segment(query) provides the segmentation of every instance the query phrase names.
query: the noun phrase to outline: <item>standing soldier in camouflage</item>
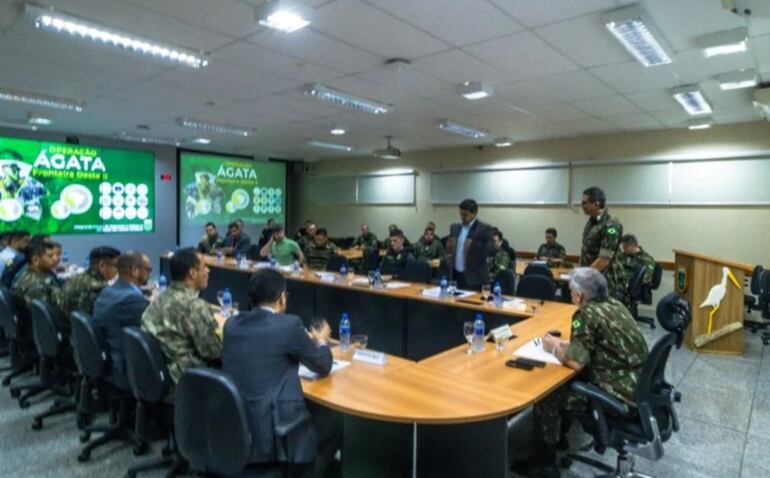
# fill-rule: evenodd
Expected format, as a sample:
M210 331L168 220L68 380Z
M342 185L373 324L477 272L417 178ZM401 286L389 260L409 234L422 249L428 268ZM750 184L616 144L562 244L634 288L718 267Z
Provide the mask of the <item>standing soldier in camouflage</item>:
M380 270L383 275L391 275L397 279L403 270L407 263L415 260L414 254L409 250L405 248L404 241L405 239L403 233L400 229L395 229L391 231L389 239L390 246L386 254L383 258L380 265Z
M494 281L498 273L508 269L511 264L511 258L509 253L503 249L503 237L501 231L495 231L492 235L492 242L494 247L491 254L487 259L487 261L489 272L489 277L490 283Z
M573 272L570 282L572 302L579 307L572 316L571 340L564 340L548 335L543 338L543 349L557 358L566 366L580 372L583 379L629 404L633 404L635 390L641 375L642 366L648 355L647 344L635 321L623 304L608 295L606 278L593 268L578 268ZM587 408L587 399L571 391L569 384L565 384L534 406L535 427L544 446L539 448L539 455L531 464L541 467L537 476L559 476L556 460L556 444L566 444L566 434L568 430L562 427L562 413L568 411L579 411Z
M172 380L175 384L187 368L213 366L218 365L222 351L222 343L217 334L219 326L209 304L199 297L200 291L208 286L209 270L202 255L192 248L187 248L176 251L169 261L170 274L172 281L171 285L152 302L142 315L142 328L157 339L167 359L167 365Z
M332 255L336 254L336 247L332 242L328 240L328 234L326 228L318 228L313 236L312 242L309 242L303 252L305 256L306 262L309 268L319 270L325 270L327 264Z
M427 226L423 235L413 248L417 259L427 261L429 262L434 259L439 259L446 255L442 242L435 237L435 229Z
M630 280L638 268L642 267L645 269L643 282L647 285L651 283L656 264L656 260L638 245L638 240L634 235L628 234L621 237L621 247L622 251L618 254L618 260L621 265L621 283L626 285L624 298L624 302L628 307L630 304L630 298L628 295L627 290Z
M361 227L361 234L355 239L354 246L358 248L369 249L379 249L379 243L377 238L375 234L371 233L367 224L363 224Z
M66 282L63 288L59 299L58 308L65 324L69 324L70 314L77 310L92 316L94 305L99 294L117 274L117 261L121 251L111 247L96 247L89 252L89 268L84 272L73 277ZM70 330L67 325L66 330Z
M564 247L556 241L557 235L557 229L550 227L545 232L545 236L546 242L540 245L536 255L537 259L547 261L550 263L558 263L563 262L566 256L566 251Z
M591 267L603 273L607 280L609 295L622 301L625 294L625 285L622 281L622 267L618 260L620 241L623 231L622 225L618 219L608 213L606 206L606 199L604 191L597 187L591 187L583 191L582 202L583 212L590 217L585 226L583 234L580 263L580 267Z
M34 241L29 243L27 250L27 268L18 278L12 288L13 295L22 300L29 306L33 299L45 300L55 311L60 299L61 290L53 272L56 262L53 243L41 241Z

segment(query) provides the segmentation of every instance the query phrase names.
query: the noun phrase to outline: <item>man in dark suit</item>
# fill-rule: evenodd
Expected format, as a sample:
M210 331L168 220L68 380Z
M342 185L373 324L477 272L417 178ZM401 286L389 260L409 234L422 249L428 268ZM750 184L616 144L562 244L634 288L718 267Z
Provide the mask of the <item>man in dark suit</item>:
M251 239L243 230L243 224L239 220L235 220L228 225L228 233L222 244L221 249L225 255L234 256L238 254L246 254L251 245Z
M252 307L251 312L234 316L227 321L224 328L223 353L223 370L231 376L242 394L247 407L253 441L250 459L251 464L282 462L293 464L293 474L309 473L310 464L315 462L313 466L315 476L322 477L341 443L341 423L336 413L305 402L298 374L300 362L312 371L324 376L331 372L333 358L327 342L331 332L326 322L308 333L299 316L285 314L287 301L286 280L277 270L263 268L253 275L249 284L249 297ZM287 437L289 443L285 450L291 450L291 456L285 456L275 444L280 442L275 433L275 426L289 423L308 413L309 408L313 419L301 425Z
M111 369L107 378L111 383L125 390L130 390L126 374L125 357L123 349L123 328L128 327L140 327L142 314L149 304L139 288L147 284L152 269L149 257L139 252L129 250L118 258L117 264L119 276L115 284L102 290L98 296L94 305L93 322L95 328L104 340L111 359Z
M474 199L465 199L459 205L459 211L461 222L450 225L450 233L447 245L447 265L453 279L457 281L458 287L463 289L478 290L488 282L488 272L486 261L492 247L492 230L491 226L477 219L478 205Z

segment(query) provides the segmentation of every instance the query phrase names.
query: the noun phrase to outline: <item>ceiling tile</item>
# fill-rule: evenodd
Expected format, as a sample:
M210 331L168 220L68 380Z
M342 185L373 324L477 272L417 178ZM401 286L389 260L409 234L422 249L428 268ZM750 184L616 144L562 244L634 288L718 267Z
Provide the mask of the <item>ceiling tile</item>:
M574 121L568 121L560 123L567 127L584 134L593 134L617 132L620 129L606 121L592 118L590 119L586 119Z
M723 55L707 59L703 57L701 50L690 50L677 53L671 68L681 79L684 84L696 83L710 79L718 74L735 71L747 68L754 68L754 61L750 52L746 52L737 54Z
M545 41L583 67L591 67L627 61L630 56L615 38L609 33L600 20L600 14L592 14L539 28L535 30Z
M750 43L752 53L757 60L758 67L761 72L766 73L770 72L770 35L764 36L752 39Z
M337 0L318 9L313 27L347 43L386 57L402 57L411 59L448 49L449 45L419 30L368 4L354 0Z
M508 80L513 81L519 79L538 77L579 69L574 63L546 44L542 40L532 33L527 31L466 47L465 50L492 65L505 72Z
M418 0L369 0L369 2L411 24L455 46L465 45L520 31L523 27L490 3L476 0Z
M203 27L234 38L240 38L256 30L261 28L256 21L255 8L249 5L232 0L123 0L121 1L155 12L182 20L188 23Z
M505 75L499 70L479 59L459 49L452 50L443 52L421 58L413 62L413 67L426 73L454 84L459 84L465 81L474 81L481 80L493 83L499 83Z
M613 9L617 5L611 0L525 0L490 0L519 21L528 27L535 27L548 24L594 12Z
M665 65L646 68L634 60L629 62L593 68L588 71L619 92L626 93L655 89L668 88L675 86L681 83L679 79L669 66Z
M639 113L639 108L621 96L616 95L602 98L596 98L573 102L574 106L592 115L600 117L617 116L635 113Z
M675 51L699 48L698 38L705 34L746 26L745 20L723 8L720 1L680 0L676 1L664 0L649 0L644 2L645 7L667 42Z
M676 128L685 126L688 120L693 117L689 115L682 109L677 109L651 112L650 114L655 118L663 123L668 127L672 127Z
M584 71L580 70L546 77L512 83L497 87L496 93L504 97L531 96L540 97L550 101L558 100L563 101L573 101L613 95L614 91L595 77Z
M219 59L263 74L277 76L305 83L324 81L343 75L341 73L310 62L271 51L259 46L250 43L238 41L218 51L216 55Z
M21 17L22 13L22 8L20 4L13 2L0 2L0 31L8 27Z
M449 92L456 91L456 86L445 81L440 80L425 74L415 69L411 68L399 72L388 68L382 68L375 70L357 75L362 78L375 82L393 90L402 90L411 93L420 97L434 97Z
M652 116L646 113L637 113L628 115L614 116L606 118L606 121L625 131L646 130L662 129L666 128L664 124Z
M648 112L669 110L679 108L679 106L673 98L668 90L648 90L625 95L627 99L636 105L641 109Z

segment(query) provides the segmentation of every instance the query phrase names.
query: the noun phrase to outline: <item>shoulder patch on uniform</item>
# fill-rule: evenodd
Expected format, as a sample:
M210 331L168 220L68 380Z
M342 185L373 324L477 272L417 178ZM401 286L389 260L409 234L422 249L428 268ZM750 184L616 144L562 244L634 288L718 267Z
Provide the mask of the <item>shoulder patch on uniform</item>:
M606 230L607 234L612 235L616 235L618 232L618 230L616 226L614 225L609 225Z
M572 321L572 328L575 329L579 329L582 327L583 323L582 318L579 316L575 317L574 317Z

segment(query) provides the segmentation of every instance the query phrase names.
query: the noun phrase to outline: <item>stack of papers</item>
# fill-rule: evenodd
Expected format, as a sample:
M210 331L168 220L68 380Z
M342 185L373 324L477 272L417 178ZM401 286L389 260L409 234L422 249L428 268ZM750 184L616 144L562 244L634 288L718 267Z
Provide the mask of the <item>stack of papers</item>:
M315 272L315 275L323 282L334 282L336 277L336 274L332 272Z
M368 278L364 277L357 277L352 280L351 285L362 286L369 286L370 284Z
M438 298L440 297L441 287L434 287L432 288L428 288L424 289L422 293L424 297ZM458 290L454 295L455 298L464 298L472 296L476 293L472 291Z
M391 282L386 283L386 288L389 289L397 289L402 288L409 287L410 284L402 282L395 281L391 281Z
M542 341L537 344L535 343L535 339L533 339L515 351L514 355L519 357L560 365L562 364L557 358L550 353L546 352L542 347Z
M304 379L311 380L315 380L319 378L319 376L317 373L313 372L302 364L299 365L298 373L299 377ZM337 371L345 368L349 366L351 362L342 360L334 360L330 375L335 373Z

